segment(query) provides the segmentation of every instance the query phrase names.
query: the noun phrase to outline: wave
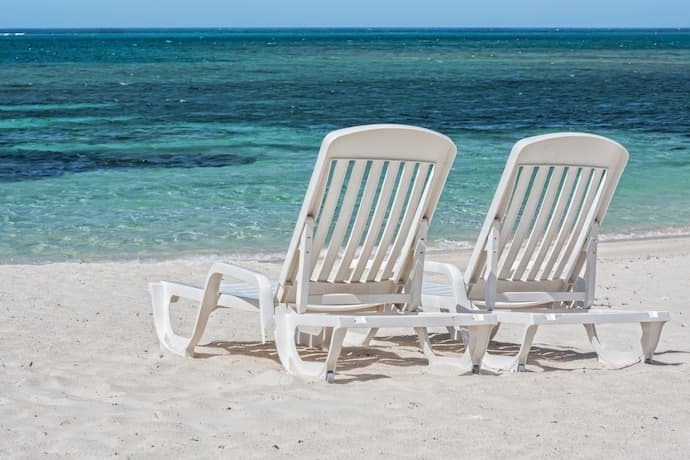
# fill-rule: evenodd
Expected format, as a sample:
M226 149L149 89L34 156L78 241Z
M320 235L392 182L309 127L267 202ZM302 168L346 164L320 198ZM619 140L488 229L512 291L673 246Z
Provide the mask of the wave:
M600 234L599 238L601 242L608 242L629 241L678 238L690 237L690 227L668 227L662 229L619 232L604 233ZM441 239L437 241L430 241L427 249L430 253L437 252L460 251L470 250L474 248L475 240L463 240Z

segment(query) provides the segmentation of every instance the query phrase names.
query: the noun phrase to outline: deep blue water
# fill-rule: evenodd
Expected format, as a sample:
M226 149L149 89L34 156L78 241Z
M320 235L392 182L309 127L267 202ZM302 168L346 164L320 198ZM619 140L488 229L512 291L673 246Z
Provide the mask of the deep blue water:
M602 230L611 234L644 234L688 231L690 220L690 30L422 30L210 29L202 30L0 30L0 263L171 257L175 255L278 255L287 245L322 136L334 129L361 124L388 122L420 125L448 134L461 150L432 226L431 237L437 242L471 242L476 236L511 145L522 137L555 131L588 131L611 137L629 148L631 159Z

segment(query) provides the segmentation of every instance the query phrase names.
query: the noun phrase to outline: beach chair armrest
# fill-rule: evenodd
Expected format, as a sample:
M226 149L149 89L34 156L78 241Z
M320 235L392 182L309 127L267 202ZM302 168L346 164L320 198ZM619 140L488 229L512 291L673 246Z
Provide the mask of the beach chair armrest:
M209 276L216 274L221 274L225 278L230 277L240 281L254 285L260 290L272 291L272 285L270 279L262 273L245 267L234 264L223 262L215 262L212 266L209 272Z
M274 315L273 286L269 278L264 274L254 270L234 264L223 262L216 262L212 266L209 272L209 278L217 274L223 275L223 278L229 277L256 287L260 313L262 342L265 342L266 336L273 326Z
M466 309L471 310L472 308L467 296L463 275L457 266L447 263L426 260L424 263L424 270L425 274L430 273L436 274L444 276L447 284L452 288L455 301L458 305Z
M445 276L449 284L454 285L458 282L463 283L463 277L462 273L457 266L453 264L433 261L429 260L425 260L424 265L424 273L433 273L443 275Z

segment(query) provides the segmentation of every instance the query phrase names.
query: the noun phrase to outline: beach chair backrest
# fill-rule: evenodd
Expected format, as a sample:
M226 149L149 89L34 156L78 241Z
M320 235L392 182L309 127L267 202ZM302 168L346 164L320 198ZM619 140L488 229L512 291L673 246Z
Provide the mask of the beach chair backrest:
M281 274L277 300L282 303L296 303L301 295L343 294L342 303L357 302L364 294L372 296L402 292L409 283L420 246L424 242L426 227L431 219L456 153L456 147L450 139L438 133L422 128L398 125L370 125L334 131L324 138ZM305 301L301 301L299 309L304 310Z
M598 231L628 158L628 154L624 147L604 137L581 133L559 133L526 138L516 143L509 157L466 271L465 280L471 300L486 299L486 281L493 277L497 291L571 291L582 272L587 256L587 246Z

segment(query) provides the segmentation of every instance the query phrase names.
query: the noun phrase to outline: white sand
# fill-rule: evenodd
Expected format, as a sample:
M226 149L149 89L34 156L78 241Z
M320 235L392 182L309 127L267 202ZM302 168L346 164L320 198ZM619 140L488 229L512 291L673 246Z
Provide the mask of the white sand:
M202 349L202 358L186 359L160 353L153 328L147 282L162 279L202 281L211 263L184 261L149 264L124 263L56 264L32 266L0 266L0 458L292 458L430 458L582 458L687 458L690 454L690 238L607 243L601 245L597 294L598 304L632 308L664 307L674 315L662 334L655 365L640 364L621 370L609 370L596 361L580 326L540 328L526 373L471 376L453 370L427 367L411 335L404 337L379 336L371 349L346 349L339 363L337 384L301 380L284 373L271 344L258 344L258 316L229 310L215 312L204 342L214 344ZM618 349L638 350L639 326L633 324L602 327L602 338ZM511 347L518 336L508 327L498 335L490 350ZM442 254L429 257L465 263L468 253ZM274 276L280 268L274 264L253 263L261 270ZM190 309L182 305L179 315L187 325ZM457 346L442 344L448 352Z

